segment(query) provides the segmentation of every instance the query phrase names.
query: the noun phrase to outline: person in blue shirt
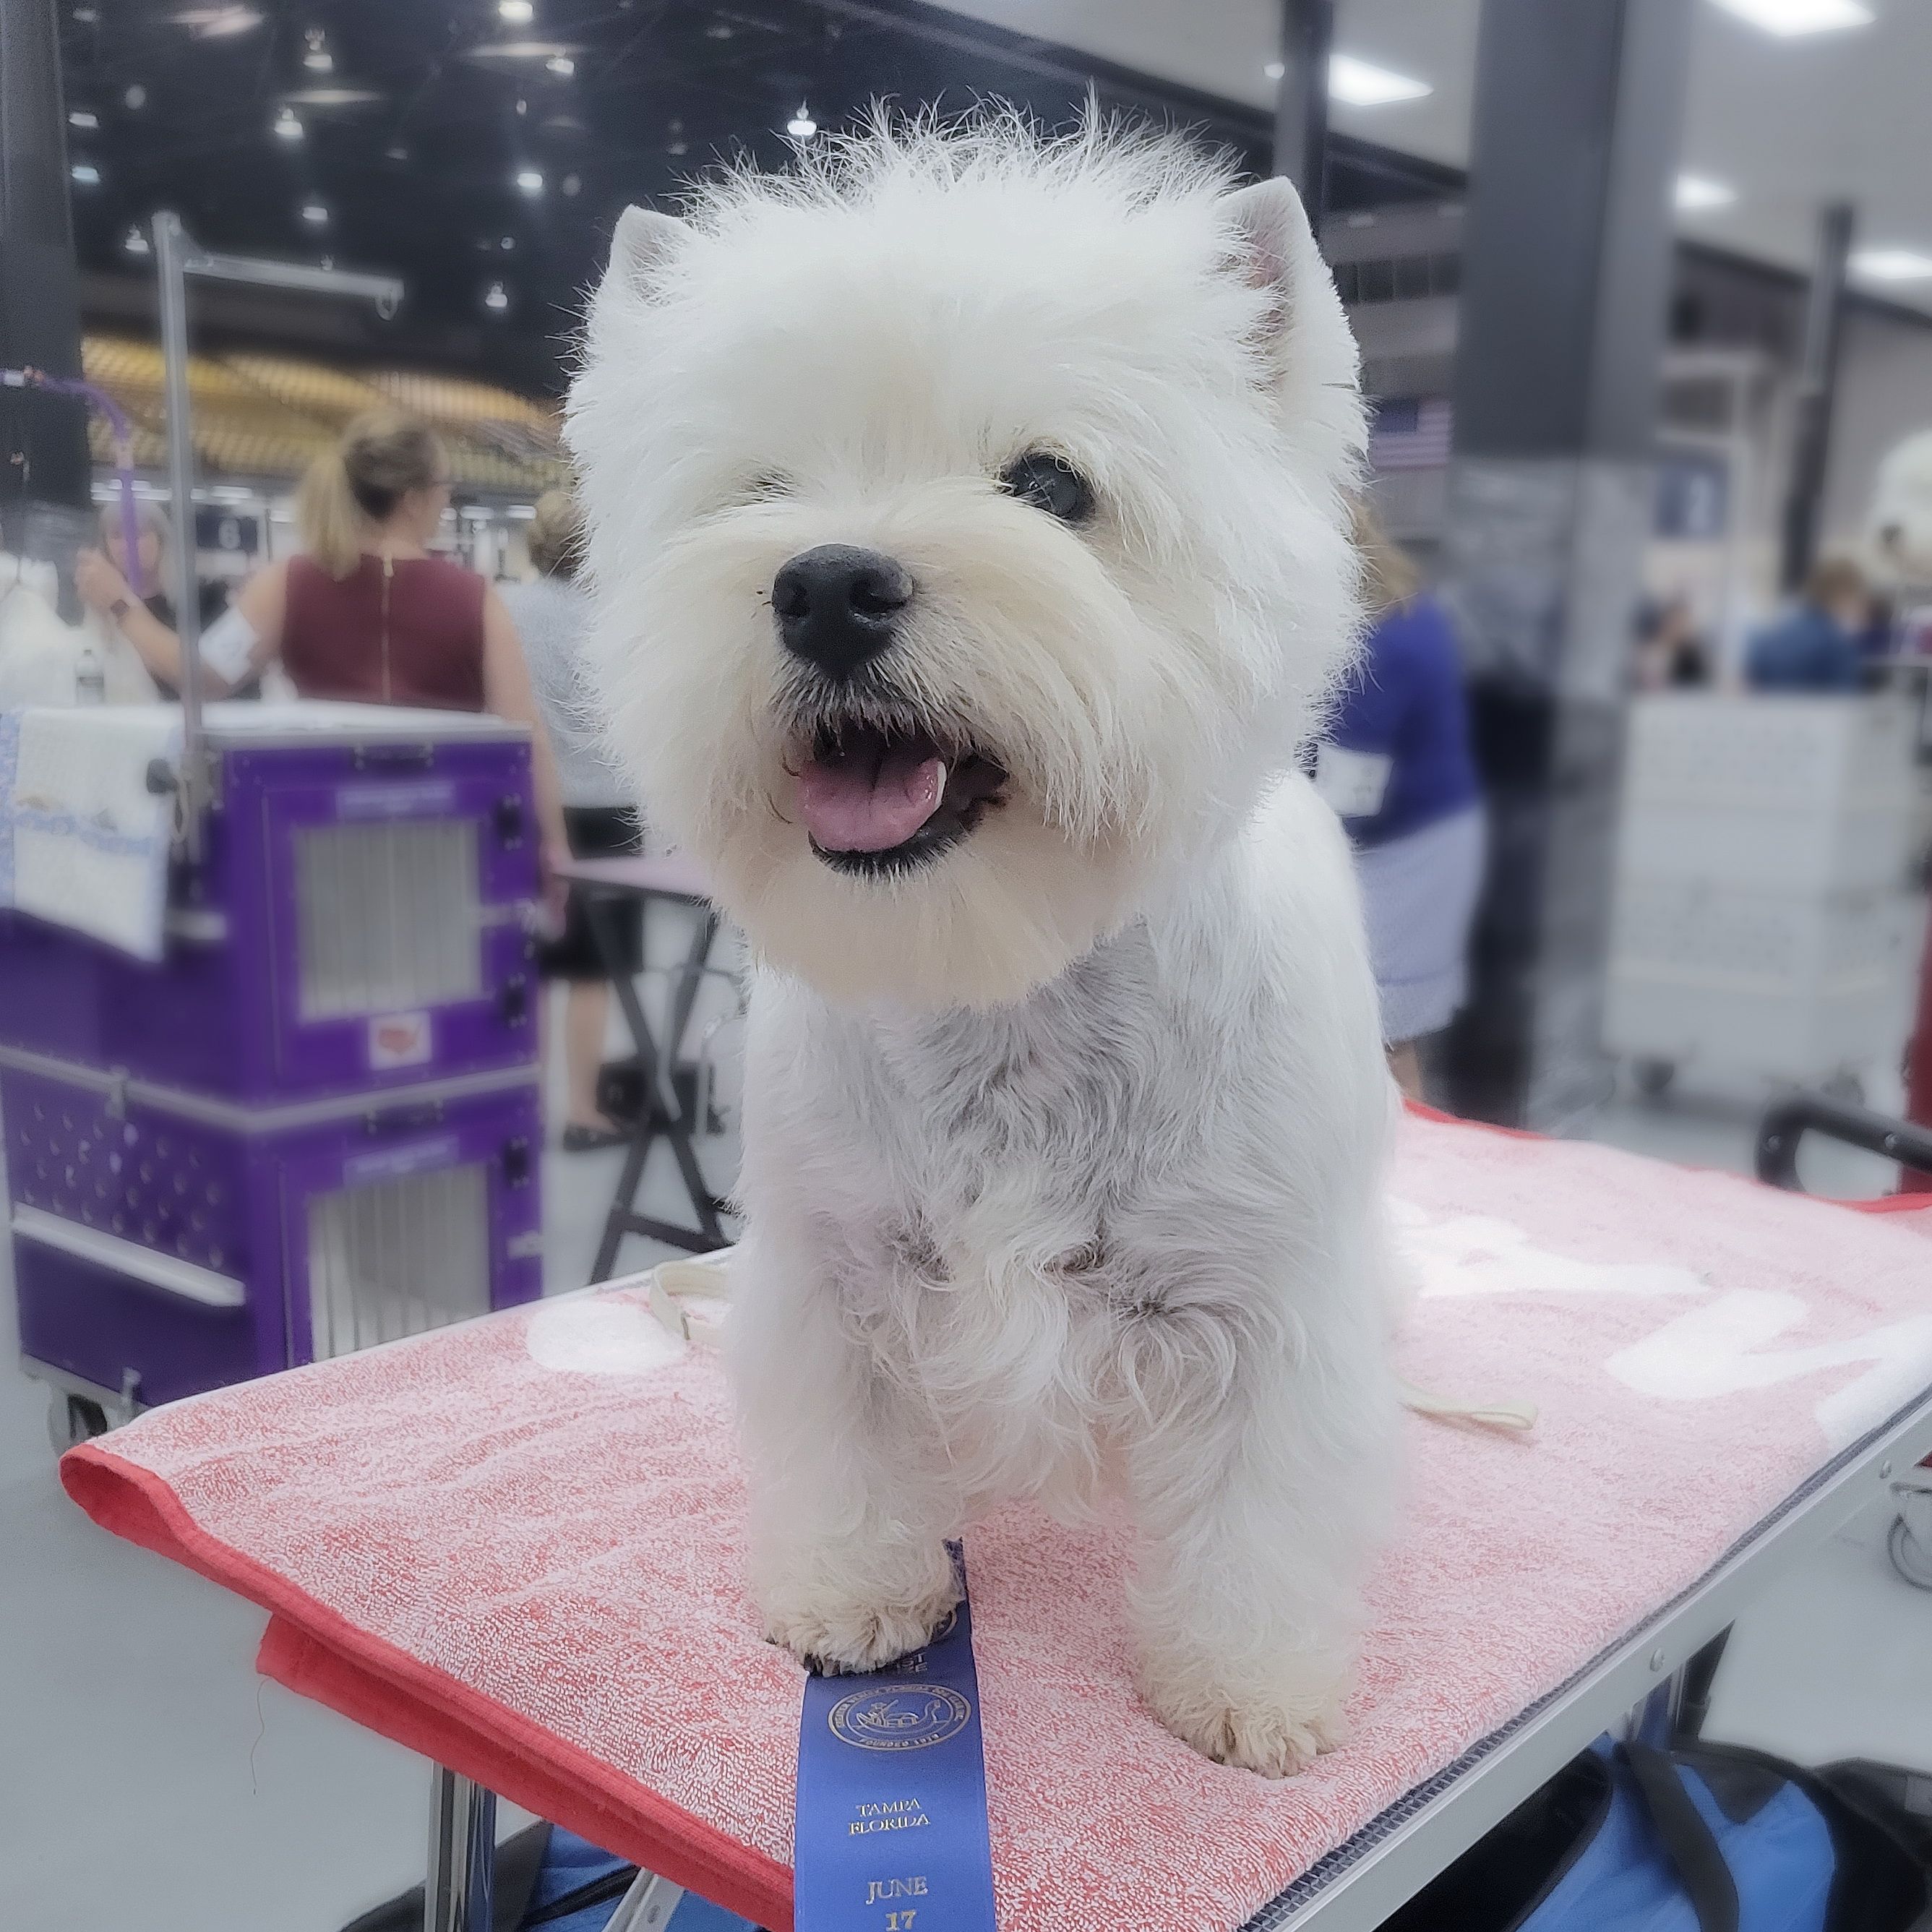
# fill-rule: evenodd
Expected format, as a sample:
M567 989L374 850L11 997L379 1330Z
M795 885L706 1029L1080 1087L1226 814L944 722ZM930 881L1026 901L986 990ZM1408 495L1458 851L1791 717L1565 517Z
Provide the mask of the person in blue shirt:
M1456 638L1442 604L1420 590L1415 571L1365 502L1358 507L1355 532L1372 627L1360 657L1337 694L1328 730L1315 750L1316 788L1340 814L1353 846L1391 1069L1406 1094L1421 1097L1418 1041L1445 1027L1466 998L1468 940L1485 868L1485 820L1470 744L1468 710Z
M1814 566L1792 610L1756 632L1749 641L1746 665L1747 680L1753 690L1818 693L1856 692L1864 688L1866 652L1863 639L1873 623L1874 601L1863 573L1855 562L1843 557L1823 559Z

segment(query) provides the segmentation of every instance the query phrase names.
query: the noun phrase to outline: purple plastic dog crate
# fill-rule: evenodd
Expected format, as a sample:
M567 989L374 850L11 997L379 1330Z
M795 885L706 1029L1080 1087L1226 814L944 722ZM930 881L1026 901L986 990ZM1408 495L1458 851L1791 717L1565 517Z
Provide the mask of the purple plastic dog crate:
M20 1345L26 1367L53 1386L56 1441L71 1440L148 1406L536 1298L541 1292L540 1114L533 1070L512 1069L428 1083L405 1092L253 1108L76 1068L0 1070L0 1117L5 1123Z
M148 1406L535 1298L541 1292L540 1114L535 1057L536 979L524 917L536 893L537 842L526 732L488 718L356 706L220 705L206 719L212 778L199 867L174 865L164 958L149 964L49 923L0 914L0 1086L23 1366L53 1385L56 1441L70 1441Z
M409 1084L533 1059L536 982L523 916L536 893L538 844L526 730L488 717L346 705L273 706L230 704L209 707L204 730L214 775L201 868L177 867L171 884L165 958L150 964L50 924L0 914L0 1046L252 1103Z

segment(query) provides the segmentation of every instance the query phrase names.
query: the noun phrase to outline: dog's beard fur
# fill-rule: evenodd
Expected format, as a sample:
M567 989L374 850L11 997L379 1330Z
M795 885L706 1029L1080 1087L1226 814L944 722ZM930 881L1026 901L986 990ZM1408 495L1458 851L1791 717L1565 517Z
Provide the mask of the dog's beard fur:
M1353 635L1353 571L1335 503L1360 431L1352 355L1330 290L1311 290L1288 317L1280 292L1204 214L1223 183L1170 148L1110 149L1099 136L1046 168L999 129L970 143L880 136L812 193L745 181L719 189L694 229L646 238L656 256L616 266L599 296L570 421L594 528L588 557L604 613L592 654L599 711L658 827L700 858L759 952L836 998L930 1010L1012 1000L1046 981L1164 892L1246 814L1268 774L1288 763ZM901 635L870 674L877 698L934 736L985 754L1007 778L968 833L938 857L878 875L840 873L815 854L792 803L796 762L831 694L814 692L778 647L770 598L778 566L821 543L874 548L904 564L919 588ZM1040 446L1066 455L1094 479L1097 510L1076 530L1001 492L1000 466ZM1288 338L1326 355L1325 379L1286 352Z

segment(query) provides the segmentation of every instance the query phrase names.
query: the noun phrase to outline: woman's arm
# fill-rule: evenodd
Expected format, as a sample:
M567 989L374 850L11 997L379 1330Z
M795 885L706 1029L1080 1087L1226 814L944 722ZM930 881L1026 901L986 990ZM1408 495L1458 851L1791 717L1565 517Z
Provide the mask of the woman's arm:
M508 721L527 725L532 732L532 781L541 834L545 888L548 893L555 866L570 857L554 760L546 728L537 708L521 643L508 610L493 586L486 587L483 614L484 703L489 712Z
M136 596L123 575L101 552L86 549L77 554L74 569L75 587L84 603L110 620L137 653L152 675L178 692L184 682L182 652L177 632L155 617ZM252 578L218 626L237 616L250 635L246 660L224 672L202 656L202 670L207 694L218 698L260 673L279 651L286 596L286 566L276 564Z

